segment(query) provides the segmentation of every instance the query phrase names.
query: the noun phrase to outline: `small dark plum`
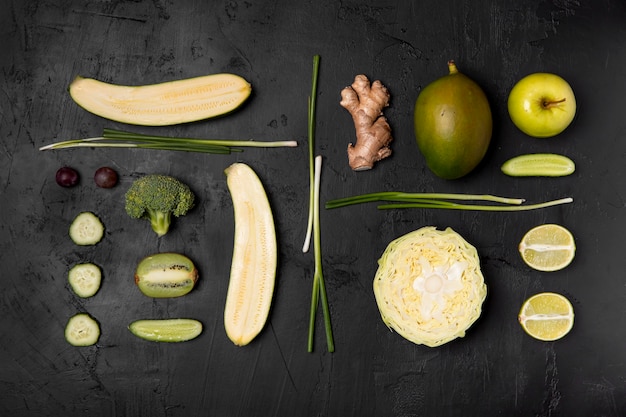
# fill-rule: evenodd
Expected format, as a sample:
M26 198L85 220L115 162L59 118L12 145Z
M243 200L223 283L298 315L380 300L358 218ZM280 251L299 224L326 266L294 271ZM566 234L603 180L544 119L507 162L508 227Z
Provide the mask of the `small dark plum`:
M97 186L103 188L112 188L117 184L118 180L118 175L116 171L109 167L102 167L97 169L94 176L94 180Z
M66 166L58 169L56 173L56 181L58 185L68 188L77 185L79 181L79 175L77 171L73 168Z

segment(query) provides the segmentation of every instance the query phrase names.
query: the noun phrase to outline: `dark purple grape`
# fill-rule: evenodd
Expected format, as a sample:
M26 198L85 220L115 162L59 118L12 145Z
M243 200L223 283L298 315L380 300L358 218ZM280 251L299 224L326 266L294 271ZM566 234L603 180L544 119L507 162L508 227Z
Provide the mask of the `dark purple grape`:
M102 167L95 171L94 180L97 186L103 188L111 188L115 186L118 181L118 175L116 171L109 167Z
M57 170L56 175L56 180L57 184L63 187L72 187L78 184L79 180L79 176L78 172L74 169L66 166L61 168Z

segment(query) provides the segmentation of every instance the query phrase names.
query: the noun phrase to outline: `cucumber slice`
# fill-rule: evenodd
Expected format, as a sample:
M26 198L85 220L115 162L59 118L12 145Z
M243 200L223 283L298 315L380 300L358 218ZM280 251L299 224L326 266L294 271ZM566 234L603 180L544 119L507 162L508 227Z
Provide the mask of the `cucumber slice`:
M556 177L571 175L575 170L575 163L569 158L563 155L548 153L539 153L537 154L527 154L518 156L510 159L503 164L500 170L507 175L519 177L526 176L533 176Z
M195 338L201 334L203 327L200 321L193 319L178 318L180 319L153 319L137 320L129 325L129 330L135 335L146 340L160 342L181 342L190 340Z
M96 343L100 335L100 328L98 322L86 313L79 313L69 319L65 329L65 337L68 343L74 346L90 346Z
M86 298L90 297L96 294L101 284L101 269L96 265L92 263L84 263L80 264L77 264L70 269L68 275L68 280L72 289L79 297Z
M102 239L104 232L104 226L98 217L91 212L80 212L73 221L69 229L69 234L74 243L78 245L94 245Z

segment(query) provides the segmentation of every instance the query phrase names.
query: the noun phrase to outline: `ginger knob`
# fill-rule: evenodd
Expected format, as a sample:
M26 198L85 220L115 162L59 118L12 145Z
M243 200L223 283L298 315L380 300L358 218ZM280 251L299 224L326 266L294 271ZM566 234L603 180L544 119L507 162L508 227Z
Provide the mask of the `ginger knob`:
M349 143L347 150L349 165L354 171L360 171L372 169L375 163L391 155L392 151L389 145L393 139L391 133L391 129L383 113L383 109L389 105L390 95L386 87L378 80L371 83L365 75L357 75L352 85L344 88L341 92L341 100L340 105L346 109L352 115L356 132L356 144Z

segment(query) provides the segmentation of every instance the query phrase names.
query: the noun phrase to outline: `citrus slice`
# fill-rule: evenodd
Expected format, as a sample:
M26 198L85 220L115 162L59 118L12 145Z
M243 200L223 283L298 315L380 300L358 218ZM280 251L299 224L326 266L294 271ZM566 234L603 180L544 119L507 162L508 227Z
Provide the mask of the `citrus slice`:
M546 341L554 341L563 337L572 329L574 321L574 313L573 308L569 300L562 295L555 293L546 292L534 295L527 299L522 306L518 318L519 322L527 334L539 340Z
M519 245L519 251L524 262L532 268L542 271L556 271L564 268L570 264L574 257L576 248L574 238L570 231L562 226L554 224L543 224L532 229L527 232L522 239Z

